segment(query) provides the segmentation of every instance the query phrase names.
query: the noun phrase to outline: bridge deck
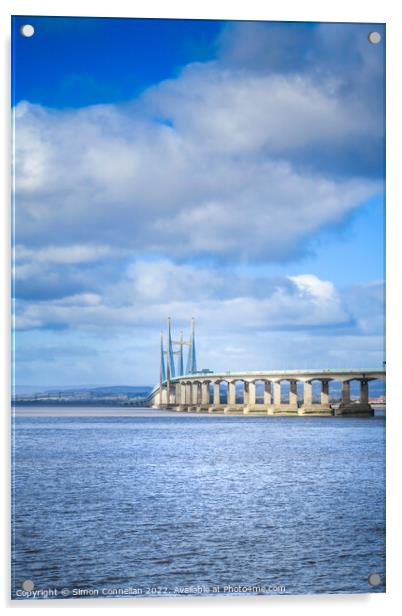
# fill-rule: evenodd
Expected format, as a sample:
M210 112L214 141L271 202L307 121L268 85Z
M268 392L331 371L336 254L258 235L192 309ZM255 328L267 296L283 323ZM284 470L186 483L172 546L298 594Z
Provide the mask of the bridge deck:
M200 372L178 376L171 379L172 383L178 381L185 379L194 379L215 380L219 378L225 379L226 378L245 378L247 379L260 377L265 379L274 378L298 377L322 378L329 377L333 379L349 377L362 378L367 377L372 379L375 378L384 379L386 372L382 369L320 369L308 370L304 369L302 370L281 370L259 371L236 372L229 371L216 373L214 372Z

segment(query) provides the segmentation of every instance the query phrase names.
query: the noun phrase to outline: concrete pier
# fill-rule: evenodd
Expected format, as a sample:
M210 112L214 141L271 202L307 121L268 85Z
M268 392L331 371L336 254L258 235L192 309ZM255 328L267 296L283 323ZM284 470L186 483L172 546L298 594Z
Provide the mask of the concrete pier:
M313 402L312 389L312 381L305 381L303 387L303 403L298 412L299 415L321 416L333 416L333 411L329 403L329 380L320 380L321 387L320 398L320 403Z
M349 416L370 416L374 415L374 411L370 405L368 399L368 383L370 379L366 378L360 378L360 396L358 401L352 401L350 397L350 380L342 382L342 396L341 403L335 412L336 415Z

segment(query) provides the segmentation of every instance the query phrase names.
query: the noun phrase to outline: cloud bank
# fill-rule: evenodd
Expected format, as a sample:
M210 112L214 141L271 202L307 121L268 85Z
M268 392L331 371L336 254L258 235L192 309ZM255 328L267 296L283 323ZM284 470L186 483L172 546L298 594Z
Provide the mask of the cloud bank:
M373 175L370 163L383 155L383 124L376 100L365 97L368 78L376 74L366 57L357 74L329 65L324 72L322 60L292 69L273 60L267 48L265 64L257 70L250 69L260 48L272 43L272 31L255 23L229 27L222 37L220 53L215 61L188 65L176 77L149 88L129 104L99 105L75 110L49 109L22 101L15 109L16 138L15 181L17 206L16 229L17 241L24 245L45 245L50 236L53 243L96 242L131 250L134 254L165 254L180 259L209 255L217 259L284 260L304 250L311 236L324 226L337 224L370 197L382 190L381 164ZM326 40L319 28L314 33L315 40ZM245 41L254 41L247 58ZM350 50L351 57L360 57L357 50ZM287 30L290 41L299 37ZM320 52L328 53L328 42Z
M381 363L383 351L383 283L357 284L342 290L312 274L274 278L236 274L230 271L215 270L166 260L143 260L130 261L112 280L91 277L92 289L57 298L20 299L17 306L16 324L21 355L32 356L31 347L24 340L35 340L40 360L35 366L46 364L46 357L53 357L57 340L60 345L58 362L51 367L52 372L64 359L70 382L99 382L100 375L107 382L131 382L130 373L145 383L157 378L158 329L164 325L167 315L174 315L175 332L182 328L187 336L190 316L196 316L199 357L203 366L219 370L263 369L313 367L373 366ZM55 263L54 268L63 270L65 266ZM122 365L122 358L127 356L126 364Z
M32 359L24 365L24 382L34 382L59 343L60 361L53 362L55 382L66 358L70 382L123 381L110 367L123 361L135 371L137 382L152 382L151 374L157 374L156 358L145 359L166 316L173 315L180 328L194 315L200 326L200 352L212 369L254 369L310 366L375 365L382 361L383 284L380 280L343 289L309 271L282 277L237 274L236 266L295 261L307 251L319 231L345 224L364 202L383 191L384 132L383 121L383 59L379 49L366 43L368 26L236 23L226 25L217 41L215 60L184 66L174 78L152 85L128 103L89 106L81 109L53 109L23 101L15 107L15 266L16 324L21 355ZM32 360L34 345L38 350L37 360Z

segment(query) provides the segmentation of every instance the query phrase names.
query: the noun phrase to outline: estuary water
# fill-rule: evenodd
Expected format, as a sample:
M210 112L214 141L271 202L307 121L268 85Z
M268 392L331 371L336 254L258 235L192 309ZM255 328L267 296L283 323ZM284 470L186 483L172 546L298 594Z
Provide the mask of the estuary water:
M385 418L207 416L148 410L100 409L84 408L18 408L13 421L13 537L12 597L21 599L36 598L236 594L363 593L385 591ZM369 574L378 574L375 587L368 583Z

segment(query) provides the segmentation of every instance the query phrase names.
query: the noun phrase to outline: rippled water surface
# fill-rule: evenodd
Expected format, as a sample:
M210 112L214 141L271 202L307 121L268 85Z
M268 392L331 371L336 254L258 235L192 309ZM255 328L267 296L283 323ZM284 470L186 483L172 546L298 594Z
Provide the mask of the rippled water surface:
M13 596L18 598L23 580L32 580L36 589L56 589L59 596L76 596L75 590L105 594L110 589L129 588L129 594L188 594L247 591L235 587L253 585L258 589L250 592L321 593L384 592L385 569L384 468L385 419L381 418L242 417L183 415L138 410L119 417L119 411L90 410L92 414L79 416L79 409L73 413L37 409L18 413L14 423ZM373 587L366 581L370 573L380 573L381 585Z

